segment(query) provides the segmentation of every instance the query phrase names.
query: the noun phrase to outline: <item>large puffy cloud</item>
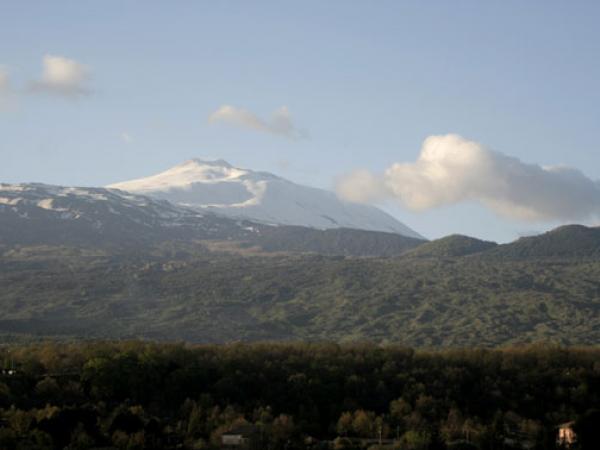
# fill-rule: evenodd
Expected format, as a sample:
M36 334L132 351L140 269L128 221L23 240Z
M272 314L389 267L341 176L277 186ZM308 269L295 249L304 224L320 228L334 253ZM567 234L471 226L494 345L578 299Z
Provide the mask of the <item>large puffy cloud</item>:
M263 119L249 111L228 105L223 105L209 116L209 123L224 122L237 126L263 132L279 135L293 139L304 137L306 134L298 130L294 125L288 108L283 106L276 110L269 121Z
M75 97L87 94L91 92L87 85L90 75L89 69L84 65L76 61L61 56L49 55L45 55L43 59L43 70L41 79L32 83L31 87L34 92L43 92L60 95L68 97Z
M514 219L530 221L545 221L558 220L563 221L591 219L600 215L600 184L587 177L579 170L562 166L550 167L524 163L518 159L489 149L478 143L453 134L438 136L430 136L424 141L418 160L413 163L396 163L379 175L364 171L358 171L342 177L337 182L337 194L346 200L364 203L377 202L391 198L399 201L408 208L418 211L465 201L479 201L500 215Z

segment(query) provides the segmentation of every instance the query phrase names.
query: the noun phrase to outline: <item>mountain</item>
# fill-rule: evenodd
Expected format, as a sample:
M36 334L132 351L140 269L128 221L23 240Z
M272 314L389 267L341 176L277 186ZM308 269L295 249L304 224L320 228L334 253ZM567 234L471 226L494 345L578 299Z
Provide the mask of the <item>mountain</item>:
M177 241L183 244L197 247L210 244L223 249L255 247L268 252L312 252L330 255L366 256L387 256L398 255L425 242L398 234L341 228L325 230L294 226L273 226L216 215L210 211L175 205L167 201L133 194L114 189L52 186L41 184L0 184L0 245L11 247L17 245L74 245L90 247L137 249L147 251L151 246L162 242Z
M129 247L147 245L157 241L184 239L242 239L257 233L254 229L241 223L172 204L166 201L133 195L122 191L99 188L65 187L33 183L29 184L0 184L0 243L7 245L29 245L42 244L47 245L122 246Z
M451 235L446 237L425 243L406 254L417 257L451 257L464 256L472 254L484 252L497 246L496 242L485 241L462 235Z
M600 257L600 227L588 227L581 225L566 225L537 236L530 236L521 238L511 243L498 246L494 251L490 252L489 256L504 258L596 258Z
M488 346L529 343L541 340L573 345L598 343L600 333L600 228L569 226L500 246L464 236L451 236L429 243L396 233L341 228L323 229L284 225L274 226L215 214L208 208L189 207L163 200L114 189L61 187L41 184L0 184L0 340L40 338L139 338L212 342L270 340L314 340L395 342L415 346Z
M192 159L159 174L144 178L113 184L107 187L137 194L145 195L229 217L240 218L267 224L294 225L320 229L346 228L389 232L420 239L424 238L386 213L374 207L340 201L333 192L320 189L299 185L269 173L237 168L222 160L211 161Z

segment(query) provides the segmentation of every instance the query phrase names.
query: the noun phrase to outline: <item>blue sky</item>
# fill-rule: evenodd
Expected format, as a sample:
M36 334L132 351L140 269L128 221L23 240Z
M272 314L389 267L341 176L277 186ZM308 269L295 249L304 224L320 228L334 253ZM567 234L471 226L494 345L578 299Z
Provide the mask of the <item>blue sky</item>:
M394 163L414 163L427 136L455 133L528 164L563 165L578 169L592 180L600 179L600 148L597 135L600 122L600 6L597 2L519 1L490 2L308 1L298 2L160 1L6 1L0 7L0 64L10 83L0 115L0 182L36 181L70 185L102 185L156 173L191 157L220 157L238 166L274 172L303 184L331 188L339 176L360 168L379 174ZM502 241L571 221L565 217L530 220L497 216L498 211L472 198L415 212L393 198L386 199L385 208L420 233L432 238L456 232ZM88 95L59 95L30 88L42 78L43 58L48 55L64 57L86 66ZM300 139L226 123L208 123L208 117L224 104L244 109L265 120L282 105L289 109L294 126L309 135ZM578 222L595 223L592 216Z

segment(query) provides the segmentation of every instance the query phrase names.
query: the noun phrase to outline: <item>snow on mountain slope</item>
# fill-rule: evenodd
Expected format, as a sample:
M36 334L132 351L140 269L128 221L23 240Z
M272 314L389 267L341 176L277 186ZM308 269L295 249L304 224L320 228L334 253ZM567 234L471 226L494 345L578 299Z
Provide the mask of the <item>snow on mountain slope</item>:
M305 227L280 225L276 226L214 214L206 209L186 207L160 199L138 195L116 189L55 186L37 183L15 184L0 184L0 256L5 249L17 246L79 246L116 251L144 250L153 249L155 244L184 242L198 250L199 242L226 243L224 248L260 249L266 252L316 253L326 255L363 256L398 256L424 242L400 234L342 228L323 230Z
M139 217L148 217L155 221L159 219L169 221L192 214L191 212L166 202L162 202L155 199L129 194L125 192L113 191L104 188L72 187L57 186L38 183L8 184L0 183L0 209L3 213L7 209L24 214L41 209L47 212L60 213L62 219L78 219L88 212L90 208L97 208L100 204L105 211L113 215L127 215L131 216L133 211Z
M37 183L15 184L0 184L0 244L99 244L117 244L121 246L141 245L166 240L223 239L244 241L257 236L258 230L238 220L222 217L193 208L188 208L159 199L131 194L123 191L101 188L55 186Z
M423 237L386 213L374 207L344 202L338 199L333 192L315 188L299 185L269 173L259 172L237 168L222 160L211 161L192 159L156 175L144 178L109 185L108 188L117 189L143 195L147 195L190 207L205 209L224 216L242 218L269 224L297 225L320 229L339 228L348 228L392 232L410 237L421 238Z

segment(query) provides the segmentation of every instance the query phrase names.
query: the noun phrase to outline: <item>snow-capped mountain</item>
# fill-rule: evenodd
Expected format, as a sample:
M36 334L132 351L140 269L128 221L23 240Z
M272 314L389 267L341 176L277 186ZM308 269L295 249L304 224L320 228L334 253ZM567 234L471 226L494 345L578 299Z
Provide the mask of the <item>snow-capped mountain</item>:
M398 255L423 243L423 241L396 233L389 233L342 228L322 230L304 227L280 225L274 226L215 214L208 210L177 205L168 201L134 194L114 189L54 186L36 183L24 184L0 184L0 251L16 246L41 245L52 245L143 251L149 251L157 243L182 242L197 249L199 245L212 245L220 242L233 247L261 249L267 252L311 252L330 255L368 256Z
M137 245L168 239L244 239L258 231L238 221L216 216L210 213L187 208L161 200L103 188L68 187L32 183L28 184L0 184L0 243L13 244L47 243L52 244L99 244Z
M341 200L332 192L321 189L299 185L269 173L237 168L222 160L213 161L192 159L156 175L114 184L107 187L166 200L179 205L211 211L219 215L250 220L267 224L294 225L319 229L346 228L390 232L421 239L420 235L388 214L374 207L345 202Z

